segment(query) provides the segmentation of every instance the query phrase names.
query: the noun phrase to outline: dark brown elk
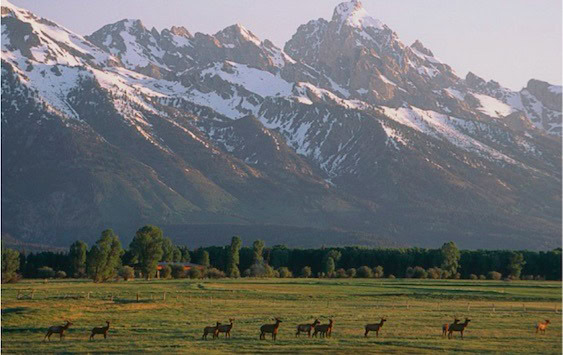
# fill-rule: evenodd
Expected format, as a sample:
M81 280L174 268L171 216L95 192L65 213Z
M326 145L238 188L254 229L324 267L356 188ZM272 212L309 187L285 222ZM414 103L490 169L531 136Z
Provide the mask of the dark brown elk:
M461 337L463 340L463 333L465 329L468 325L471 320L467 318L465 318L465 322L464 323L450 324L448 328L448 338L451 339L453 332L456 331L461 333Z
M204 332L202 338L203 339L207 339L208 334L210 333L213 335L213 339L217 338L218 336L218 329L221 325L220 321L219 323L218 321L215 326L210 326L204 327Z
M545 320L544 322L539 322L536 326L536 335L539 332L544 333L547 327L550 322L549 320Z
M225 333L225 338L230 338L230 332L233 326L233 323L235 319L229 319L230 324L222 325L218 326L218 333Z
M296 336L299 336L301 332L307 333L308 337L311 337L311 331L321 322L317 319L315 319L315 320L313 323L309 324L301 324L297 326L297 329Z
M378 337L378 334L382 327L384 323L387 319L382 317L379 323L371 324L367 324L365 327L365 332L364 336L367 337L369 332L371 331L375 331L376 333L376 337Z
M325 324L316 326L312 337L316 337L319 332L321 337L331 337L331 333L333 328L334 323L332 319L329 319L329 324Z
M50 342L50 336L53 334L60 334L60 338L61 342L64 336L65 336L64 333L73 323L67 320L65 325L52 326L48 328L48 329L43 341L44 341L48 338Z
M108 321L106 321L106 326L102 327L94 327L92 330L89 340L92 340L96 334L103 334L105 340L107 338L108 330L109 332L110 322Z
M451 324L445 323L444 323L442 327L442 336L446 336L449 328ZM455 317L453 325L454 324L458 324L460 320L456 318Z
M260 329L260 340L264 340L265 339L265 335L266 333L270 333L272 334L272 338L275 342L277 336L278 330L281 322L282 322L279 318L275 318L276 322L275 324L266 324L261 326Z

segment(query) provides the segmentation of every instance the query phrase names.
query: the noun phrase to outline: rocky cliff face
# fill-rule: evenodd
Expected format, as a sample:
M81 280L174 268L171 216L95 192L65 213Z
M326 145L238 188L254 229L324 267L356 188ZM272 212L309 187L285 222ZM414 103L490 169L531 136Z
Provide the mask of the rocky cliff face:
M20 240L63 245L78 237L93 240L103 228L115 228L126 241L143 222L163 225L180 242L201 241L201 232L213 240L223 237L227 226L255 237L260 229L272 234L272 242L306 246L339 244L436 246L448 239L468 247L552 248L561 243L561 87L533 80L521 92L513 92L492 81L488 82L471 73L462 79L419 41L407 47L388 26L368 15L358 0L337 5L331 20L318 19L301 26L283 50L238 24L211 35L190 32L183 27L148 31L139 20L123 20L83 37L5 2L2 11L2 228Z

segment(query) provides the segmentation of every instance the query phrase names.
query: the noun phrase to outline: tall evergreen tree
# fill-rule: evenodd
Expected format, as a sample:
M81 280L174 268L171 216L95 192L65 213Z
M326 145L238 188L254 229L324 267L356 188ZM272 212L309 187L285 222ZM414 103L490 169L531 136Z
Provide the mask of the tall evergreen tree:
M73 243L70 247L69 251L70 275L73 277L81 277L85 275L86 271L87 249L87 244L80 240Z
M229 277L236 278L240 277L240 271L238 266L240 261L239 253L242 243L241 238L235 235L232 239L230 249L228 256L227 269L227 276Z
M121 258L123 251L118 236L110 229L103 231L101 237L92 247L87 257L87 261L88 275L96 282L104 282L116 276L118 268L121 266Z
M164 240L162 230L156 226L146 225L138 230L129 247L133 255L134 259L139 265L146 279L150 279L156 273L158 262L162 259L163 253L163 246Z

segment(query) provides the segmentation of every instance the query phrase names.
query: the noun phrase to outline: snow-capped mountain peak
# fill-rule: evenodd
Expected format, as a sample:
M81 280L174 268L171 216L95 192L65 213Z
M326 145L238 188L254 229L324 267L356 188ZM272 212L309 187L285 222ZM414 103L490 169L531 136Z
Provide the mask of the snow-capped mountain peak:
M353 0L346 2L344 2L336 6L333 15L332 20L341 24L345 24L352 27L361 28L371 27L378 29L383 29L385 25L381 21L370 16L363 6L362 2L359 0Z

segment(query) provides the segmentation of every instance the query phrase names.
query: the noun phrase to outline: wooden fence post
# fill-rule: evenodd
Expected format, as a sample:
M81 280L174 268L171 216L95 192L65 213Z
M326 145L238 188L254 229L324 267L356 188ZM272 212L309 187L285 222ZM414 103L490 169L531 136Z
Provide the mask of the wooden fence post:
M164 291L163 294L163 301L166 301L166 291Z
M31 299L35 298L34 297L35 289L32 289L31 294Z
M495 306L493 302L492 307L492 311L495 312Z
M136 295L136 301L139 302L139 292L137 292Z

